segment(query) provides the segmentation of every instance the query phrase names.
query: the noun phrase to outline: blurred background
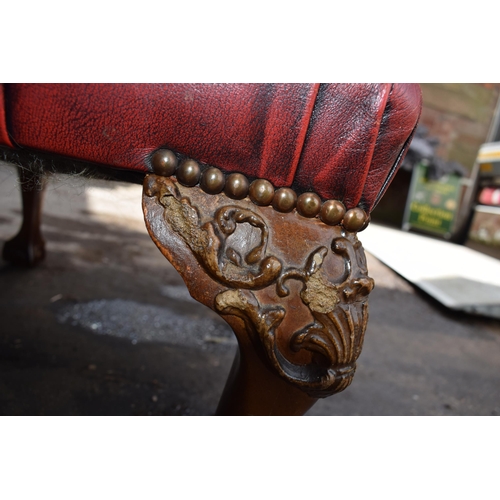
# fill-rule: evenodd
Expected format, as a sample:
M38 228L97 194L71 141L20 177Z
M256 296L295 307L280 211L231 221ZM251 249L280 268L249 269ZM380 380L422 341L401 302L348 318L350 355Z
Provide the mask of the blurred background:
M141 207L142 186L55 175L50 178L45 198L42 229L47 245L47 258L38 268L26 270L0 262L0 415L212 415L216 407L237 346L231 331L219 317L191 299L182 280L157 249L145 230ZM407 158L372 217L372 224L359 236L366 249L370 274L377 283L370 299L370 318L364 347L352 386L342 393L316 403L308 415L500 415L500 323L497 315L500 305L500 177L499 118L500 84L422 84L424 105L420 125ZM15 166L0 164L0 246L19 229L21 203ZM406 255L406 264L415 268L419 258L425 269L450 267L471 273L461 277L461 293L471 302L463 303L451 291L452 302L446 305L439 295L428 293L430 276L416 277L396 259ZM474 310L476 297L481 296L483 310ZM469 277L483 276L477 283Z
M392 227L404 228L439 235L458 243L465 243L480 251L498 258L500 254L500 170L491 157L478 159L481 145L500 141L499 99L500 93L500 83L479 84L428 83L421 85L423 96L423 109L417 133L405 161L383 199L373 213L372 219ZM437 225L416 223L417 213L410 214L412 202L418 202L418 195L424 197L427 193L426 205L447 210L452 219L446 227ZM423 164L421 175L426 180L441 181L434 185L423 186L419 181L419 167ZM449 193L440 199L444 185L449 185Z

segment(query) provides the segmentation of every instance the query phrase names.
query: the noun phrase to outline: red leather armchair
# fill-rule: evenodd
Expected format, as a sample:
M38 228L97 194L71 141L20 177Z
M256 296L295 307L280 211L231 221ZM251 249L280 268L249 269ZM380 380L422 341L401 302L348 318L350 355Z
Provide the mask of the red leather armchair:
M419 118L422 97L418 85L392 84L6 84L0 87L0 145L5 158L20 165L20 176L42 179L46 171L89 169L122 179L144 182L144 209L147 228L158 247L180 272L195 298L221 314L236 332L240 349L218 409L218 414L301 414L319 398L343 390L351 383L367 322L367 297L373 286L357 234L367 226L370 213L387 188L405 154ZM40 229L41 193L25 184L23 225L19 234L4 246L4 259L31 266L43 258L44 247Z

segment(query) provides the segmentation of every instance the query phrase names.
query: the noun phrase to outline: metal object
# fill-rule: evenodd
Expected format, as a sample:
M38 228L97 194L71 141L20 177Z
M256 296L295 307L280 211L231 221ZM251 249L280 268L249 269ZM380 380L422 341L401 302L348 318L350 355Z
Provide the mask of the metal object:
M304 193L298 196L297 203L297 210L302 216L311 218L315 217L319 214L321 207L321 199L317 194L313 193Z
M178 164L178 159L172 151L165 149L160 149L155 152L151 159L151 163L154 172L158 175L169 176L174 174Z
M249 187L249 183L247 178L243 174L235 173L231 173L227 178L224 191L226 195L230 198L238 200L244 198L248 195Z
M201 188L206 192L210 194L216 194L220 193L223 189L225 185L225 177L222 171L215 167L211 167L203 172L200 184Z
M274 209L280 212L286 213L292 211L296 207L297 201L297 195L292 189L288 188L281 188L276 191L272 204Z
M270 205L273 200L274 194L274 188L272 184L268 181L263 179L257 179L250 184L249 193L250 198L254 203L258 205L265 206Z

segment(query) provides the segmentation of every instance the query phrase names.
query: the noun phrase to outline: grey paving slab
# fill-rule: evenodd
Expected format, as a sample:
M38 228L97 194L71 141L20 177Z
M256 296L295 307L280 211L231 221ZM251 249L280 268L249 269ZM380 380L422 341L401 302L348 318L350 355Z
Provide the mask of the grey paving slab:
M500 319L500 261L470 248L422 235L410 233L373 224L362 235L365 248L407 280L427 293L447 307L451 309Z

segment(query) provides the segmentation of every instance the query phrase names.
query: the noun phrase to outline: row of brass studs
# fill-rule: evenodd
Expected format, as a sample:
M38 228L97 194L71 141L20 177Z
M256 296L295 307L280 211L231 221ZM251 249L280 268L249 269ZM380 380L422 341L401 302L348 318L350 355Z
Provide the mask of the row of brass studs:
M271 183L264 179L257 179L250 183L244 175L239 173L232 173L226 176L219 168L211 167L202 171L198 163L191 159L185 159L179 164L176 156L172 151L165 149L159 149L152 155L151 162L154 173L163 176L176 175L178 181L185 186L193 187L199 184L204 191L210 194L217 194L223 191L230 198L239 200L249 196L252 202L261 206L272 205L275 210L285 213L290 212L295 208L300 215L310 218L318 216L325 223L331 226L341 224L347 231L352 232L363 230L367 225L369 220L365 212L358 207L346 211L345 207L342 202L335 200L328 200L322 203L321 198L315 193L307 192L297 196L294 190L287 188L280 188L276 191Z

